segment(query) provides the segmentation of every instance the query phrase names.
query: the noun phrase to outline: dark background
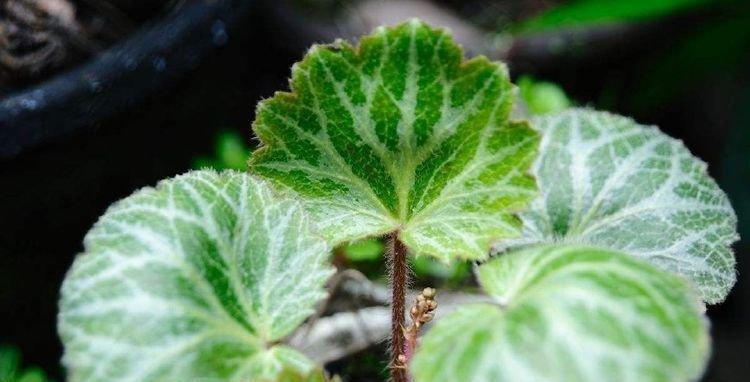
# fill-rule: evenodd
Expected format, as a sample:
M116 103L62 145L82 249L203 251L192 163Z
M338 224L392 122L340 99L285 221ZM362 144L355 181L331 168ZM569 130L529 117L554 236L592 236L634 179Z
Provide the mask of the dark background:
M59 286L88 229L112 202L156 181L189 170L198 155L211 155L217 131L230 130L240 133L250 147L254 144L250 127L256 102L278 89L285 89L290 67L312 42L328 42L334 37L356 35L371 28L368 20L390 20L357 2L329 1L260 1L237 22L228 22L227 41L198 56L189 70L133 100L109 115L98 116L62 136L46 139L0 161L0 342L19 346L26 364L38 365L62 381L59 361L62 349L55 328ZM469 51L480 51L508 61L513 77L525 74L559 84L576 103L632 116L641 123L656 124L669 135L683 140L693 153L709 163L709 170L731 199L739 217L740 236L750 237L750 14L749 1L695 1L698 5L592 25L582 22L570 33L570 27L524 32L522 21L558 4L554 1L454 1L441 2L441 9L483 36L480 42L464 41ZM705 381L744 381L750 379L750 363L745 352L750 343L750 282L747 278L749 242L743 240L735 244L739 279L725 303L707 308L712 323L713 355ZM397 15L434 18L432 8L420 3ZM515 31L510 51L486 41L502 41L502 30ZM58 109L49 121L65 123L66 114ZM137 81L154 81L146 73ZM160 22L158 14L150 22Z

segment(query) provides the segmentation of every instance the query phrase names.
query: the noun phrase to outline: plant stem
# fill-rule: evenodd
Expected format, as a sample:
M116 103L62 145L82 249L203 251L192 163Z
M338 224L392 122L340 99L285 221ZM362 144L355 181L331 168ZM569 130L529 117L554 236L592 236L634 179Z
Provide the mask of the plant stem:
M388 235L388 262L390 267L389 272L391 291L391 306L392 310L391 325L391 345L390 349L392 378L392 382L409 382L408 374L406 368L398 360L399 355L403 353L405 340L403 331L405 326L405 298L408 281L408 264L406 258L406 248L402 242L398 239L398 232L394 232Z

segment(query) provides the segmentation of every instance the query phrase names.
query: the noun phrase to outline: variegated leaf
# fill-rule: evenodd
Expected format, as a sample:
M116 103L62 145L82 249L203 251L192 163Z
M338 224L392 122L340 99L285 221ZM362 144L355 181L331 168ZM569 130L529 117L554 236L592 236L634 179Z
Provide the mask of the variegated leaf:
M250 161L250 170L296 191L305 199L307 208L319 224L322 232L333 244L399 231L401 240L416 254L429 254L446 261L455 258L484 258L495 240L519 234L519 223L513 215L535 196L534 180L526 174L534 158L538 137L526 124L508 121L514 92L505 65L479 57L463 62L461 51L446 31L431 28L419 21L413 20L392 28L379 28L354 47L345 42L313 46L303 60L293 67L290 93L279 93L259 104L253 128L263 144Z
M276 376L288 369L306 373L313 366L307 358L290 348L272 344L293 331L312 311L314 304L325 295L323 284L332 271L325 263L329 250L324 241L313 233L297 202L273 194L265 183L246 174L230 172L197 171L161 182L156 188L146 188L115 204L100 219L85 238L85 253L77 258L63 285L60 306L59 331L65 347L64 362L71 382L217 381L275 381Z
M469 305L441 319L424 337L410 367L417 382L450 382L461 381L484 382L568 382L645 382L678 382L694 380L701 375L708 359L709 343L706 320L701 313L702 306L692 288L685 280L625 254L592 247L563 245L549 245L514 252L492 260L480 267L478 273L482 285L497 303Z
M592 244L617 250L646 259L660 268L686 276L696 284L703 299L710 304L722 301L736 280L735 261L730 245L737 239L735 214L726 196L707 173L705 164L690 153L682 143L667 136L654 127L638 125L630 119L603 112L574 109L554 115L536 118L532 123L543 135L539 156L534 167L541 193L529 210L521 215L524 222L524 237L508 245L560 241Z

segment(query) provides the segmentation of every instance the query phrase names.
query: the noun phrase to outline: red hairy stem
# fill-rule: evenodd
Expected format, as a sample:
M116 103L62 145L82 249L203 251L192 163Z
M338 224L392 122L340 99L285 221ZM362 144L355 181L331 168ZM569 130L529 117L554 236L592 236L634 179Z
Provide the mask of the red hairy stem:
M392 378L392 382L409 382L408 372L402 360L399 360L399 356L403 356L405 349L405 340L404 336L405 320L405 299L409 270L406 255L407 250L403 243L398 239L398 232L394 232L388 235L388 254L389 272L391 291L391 306L392 310L391 325L391 345L390 349Z

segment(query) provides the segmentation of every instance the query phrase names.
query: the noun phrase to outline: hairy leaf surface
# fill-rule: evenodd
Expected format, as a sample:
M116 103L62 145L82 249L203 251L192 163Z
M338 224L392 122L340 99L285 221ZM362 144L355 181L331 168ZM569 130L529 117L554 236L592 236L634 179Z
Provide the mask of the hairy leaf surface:
M573 110L534 119L534 125L544 135L534 170L542 193L521 216L524 222L524 237L512 244L562 241L602 246L644 258L663 269L686 276L696 284L704 300L712 304L723 300L735 281L735 260L730 246L738 237L736 231L736 217L726 196L707 173L705 164L690 153L681 142L667 136L654 127L642 126L625 117L588 110Z
M68 370L70 381L134 382L153 381L273 381L284 369L303 373L313 367L308 359L291 348L269 345L290 333L312 312L313 305L325 295L323 284L332 272L325 264L329 249L322 239L312 233L298 203L271 193L266 183L246 174L230 172L197 171L161 182L156 188L146 188L115 204L100 219L85 238L85 253L77 258L63 285L58 329L65 346L64 364Z
M335 244L399 230L402 241L416 254L429 254L441 259L485 257L491 245L499 239L519 234L519 223L513 215L535 196L534 180L526 174L533 160L538 137L526 124L508 121L514 92L505 65L479 57L463 62L461 50L445 31L431 28L416 20L391 28L379 28L354 47L345 42L314 46L302 61L293 66L290 93L279 93L259 104L253 128L264 145L252 156L250 170L298 192L328 240Z
M484 289L497 300L497 305L485 304L468 305L443 318L426 334L412 362L412 371L416 382L436 382L569 381L573 382L628 381L689 381L699 377L707 361L709 350L707 322L701 313L701 305L689 284L681 278L663 271L633 257L608 250L582 246L550 245L519 251L494 259L479 267L479 278Z

